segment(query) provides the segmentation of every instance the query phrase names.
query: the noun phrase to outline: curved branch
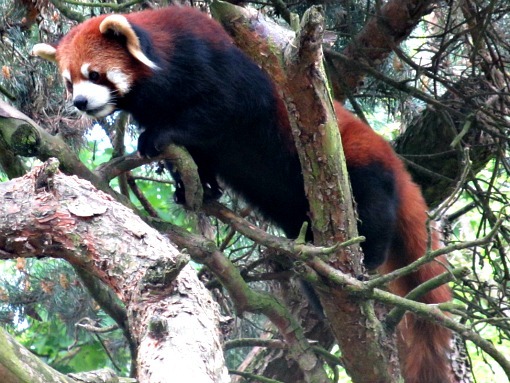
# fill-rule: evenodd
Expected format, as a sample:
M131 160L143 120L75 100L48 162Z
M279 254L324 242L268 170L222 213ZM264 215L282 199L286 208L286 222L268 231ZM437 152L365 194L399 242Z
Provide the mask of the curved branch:
M255 291L249 287L234 264L222 254L213 242L197 235L192 235L180 228L175 227L169 234L176 244L187 248L194 260L207 266L215 275L227 290L235 305L238 315L242 315L245 311L264 314L278 329L284 338L291 356L301 368L307 382L318 381L326 381L326 376L321 364L312 351L302 329L297 321L285 306L273 296L265 293Z

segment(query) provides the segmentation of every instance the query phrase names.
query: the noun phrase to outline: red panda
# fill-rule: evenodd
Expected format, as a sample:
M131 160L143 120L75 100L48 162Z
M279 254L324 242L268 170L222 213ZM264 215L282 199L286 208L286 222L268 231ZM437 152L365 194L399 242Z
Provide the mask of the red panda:
M140 155L156 156L171 142L186 147L194 159L207 195L218 198L221 194L217 177L283 230L288 237L295 238L307 217L308 207L298 155L293 145L289 122L274 86L267 74L233 44L232 40L218 23L196 10L183 7L170 7L123 15L103 15L89 20L73 28L57 45L36 44L33 54L57 62L74 104L80 110L93 117L100 118L120 109L130 112L142 129L138 142ZM427 208L421 193L388 143L339 104L335 103L349 174L360 220L359 232L367 238L362 245L365 267L386 272L406 265L424 255L427 245ZM413 351L405 352L404 375L408 383L450 382L447 355L451 336L447 329L410 316L400 325L405 344ZM410 276L396 281L391 287L394 292L404 295L419 284L444 271L438 264L429 264ZM443 285L421 298L424 303L439 303L450 299L449 288ZM183 185L178 173L172 173L177 182L176 201L183 202Z

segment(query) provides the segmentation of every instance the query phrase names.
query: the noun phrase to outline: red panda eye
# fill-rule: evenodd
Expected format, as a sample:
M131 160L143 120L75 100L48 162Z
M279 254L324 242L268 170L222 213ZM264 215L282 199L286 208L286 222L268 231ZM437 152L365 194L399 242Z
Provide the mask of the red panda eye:
M95 71L91 71L89 74L89 80L93 82L95 82L99 81L100 77L100 75L99 73Z

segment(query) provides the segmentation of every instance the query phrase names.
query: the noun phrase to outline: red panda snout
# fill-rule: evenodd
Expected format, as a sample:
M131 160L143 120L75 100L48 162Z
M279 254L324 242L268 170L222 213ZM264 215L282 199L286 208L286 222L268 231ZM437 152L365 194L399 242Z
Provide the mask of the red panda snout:
M94 118L101 118L107 116L117 109L116 102L118 99L128 93L131 87L131 83L130 76L117 67L110 68L103 74L88 63L80 65L79 74L71 75L77 71L63 70L62 74L70 92L72 93L72 100L73 104L77 109Z
M116 107L115 103L109 88L104 85L96 84L90 81L85 80L73 84L72 89L73 94L72 101L74 106L81 111L92 117L99 118L105 117L115 111Z

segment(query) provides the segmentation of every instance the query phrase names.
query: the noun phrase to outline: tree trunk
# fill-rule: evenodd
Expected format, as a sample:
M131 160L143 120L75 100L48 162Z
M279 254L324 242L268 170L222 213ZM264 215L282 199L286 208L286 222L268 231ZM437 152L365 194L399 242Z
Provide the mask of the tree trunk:
M1 211L0 216L0 248L3 259L19 257L56 257L65 259L76 268L95 276L115 292L126 307L130 335L136 347L137 378L142 382L190 381L195 382L228 382L229 378L224 363L218 328L219 318L218 310L209 293L197 278L196 273L187 263L188 257L182 254L164 237L146 224L129 209L114 201L110 196L98 191L87 181L64 175L58 171L54 161L36 169L22 178L0 184Z
M312 7L306 14L298 32L290 42L279 39L284 34L261 19L259 15L224 5L212 7L215 14L247 53L254 52L263 66L275 80L288 109L293 133L303 170L306 194L310 202L310 213L315 244L324 245L341 242L356 236L356 223L344 159L340 158L341 152L339 133L323 68L321 47L323 28L323 19L321 9ZM326 282L324 286L316 288L333 333L340 346L345 366L354 382L391 382L399 378L400 372L394 339L385 337L384 332L371 312L369 306L353 299L346 290ZM361 258L358 245L341 250L332 255L329 261L336 268L352 275L361 275ZM288 367L286 358L282 353L280 380L287 382L286 374ZM256 36L252 36L254 32L265 36L263 42ZM268 33L275 38L266 43ZM285 49L284 57L280 59L282 45ZM364 367L368 364L372 367L369 371Z

